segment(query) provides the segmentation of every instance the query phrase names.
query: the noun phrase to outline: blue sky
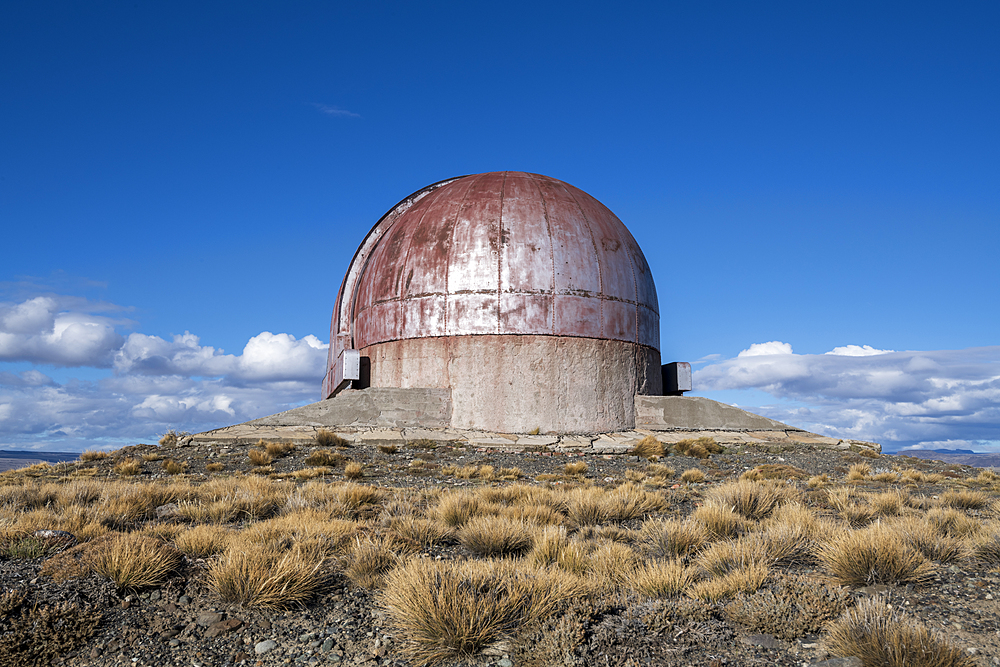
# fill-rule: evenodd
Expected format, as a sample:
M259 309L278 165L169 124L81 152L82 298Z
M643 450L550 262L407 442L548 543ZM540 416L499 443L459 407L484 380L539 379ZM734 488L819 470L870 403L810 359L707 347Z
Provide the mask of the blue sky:
M332 306L347 263L369 227L399 199L430 183L455 175L507 169L541 173L569 182L601 200L623 220L643 248L658 284L664 360L694 361L696 392L831 435L877 440L889 449L918 446L1000 451L1000 285L996 259L1000 244L1000 8L994 3L359 3L57 3L6 3L0 16L0 248L0 447L75 450L150 441L167 429L202 431L318 399Z

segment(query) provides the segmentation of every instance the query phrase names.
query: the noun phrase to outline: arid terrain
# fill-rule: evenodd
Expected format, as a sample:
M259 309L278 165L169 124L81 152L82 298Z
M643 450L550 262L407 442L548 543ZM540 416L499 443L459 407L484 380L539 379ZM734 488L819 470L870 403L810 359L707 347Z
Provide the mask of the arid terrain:
M529 451L516 453L427 440L357 447L329 432L317 443L217 446L169 436L159 445L138 445L108 454L88 451L78 461L36 465L0 474L0 666L65 665L494 665L498 667L594 665L1000 665L1000 478L992 471L929 460L804 445L721 447L710 439L663 444L651 436L627 454L582 456Z

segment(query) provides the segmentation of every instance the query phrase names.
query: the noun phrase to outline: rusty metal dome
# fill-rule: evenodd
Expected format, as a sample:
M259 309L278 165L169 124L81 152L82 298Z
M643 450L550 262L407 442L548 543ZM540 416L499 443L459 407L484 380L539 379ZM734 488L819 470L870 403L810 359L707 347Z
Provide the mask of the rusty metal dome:
M590 195L558 179L522 172L491 172L446 180L416 192L392 209L376 224L357 253L341 288L331 326L331 365L343 349L363 349L375 344L402 339L493 334L566 336L625 341L659 350L659 321L656 291L648 264L632 235L611 211Z

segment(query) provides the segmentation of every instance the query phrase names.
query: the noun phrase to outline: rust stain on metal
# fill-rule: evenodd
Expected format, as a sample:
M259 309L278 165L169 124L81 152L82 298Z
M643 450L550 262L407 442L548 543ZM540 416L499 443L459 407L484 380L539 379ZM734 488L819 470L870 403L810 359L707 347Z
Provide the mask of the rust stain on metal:
M356 255L342 284L331 324L330 360L334 362L344 348L358 349L393 340L479 334L542 334L627 341L659 349L659 316L655 287L646 259L623 223L607 208L585 192L553 178L522 172L494 172L462 177L432 185L402 201L375 225Z

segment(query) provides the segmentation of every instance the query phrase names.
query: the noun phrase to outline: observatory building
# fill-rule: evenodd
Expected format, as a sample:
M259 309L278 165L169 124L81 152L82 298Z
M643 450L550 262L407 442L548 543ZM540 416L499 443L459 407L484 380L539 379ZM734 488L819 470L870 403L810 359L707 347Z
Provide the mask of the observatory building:
M599 433L634 428L636 395L662 395L658 302L654 282L643 253L623 223L604 205L580 189L550 177L520 172L494 172L449 179L424 188L402 200L377 222L356 252L340 288L332 318L328 367L321 398L328 399L347 389L373 387L451 389L453 427L513 433Z

